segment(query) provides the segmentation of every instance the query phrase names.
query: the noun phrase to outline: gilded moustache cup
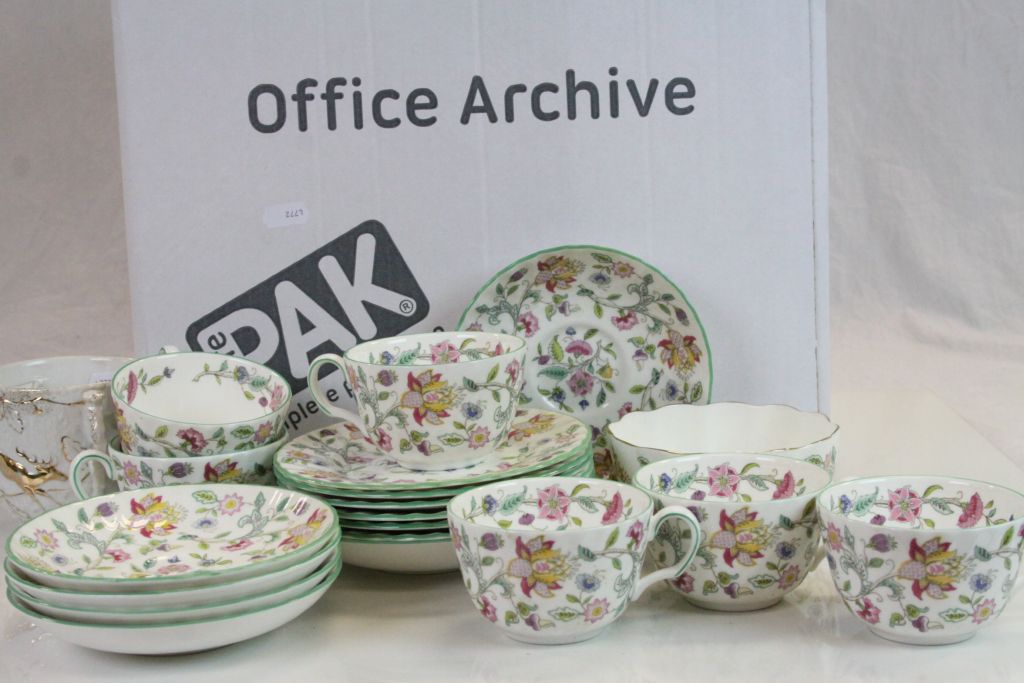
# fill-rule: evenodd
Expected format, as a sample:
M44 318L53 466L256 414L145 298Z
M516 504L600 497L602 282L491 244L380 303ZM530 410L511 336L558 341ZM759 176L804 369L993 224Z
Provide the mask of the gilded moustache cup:
M522 389L526 343L513 335L479 332L440 332L393 337L362 343L348 350L343 357L333 354L322 355L311 363L308 380L313 397L326 413L361 426L363 434L382 452L405 467L417 470L444 470L478 464L506 442ZM320 369L329 364L344 369L357 404L358 415L331 404L319 382Z
M111 383L111 392L122 450L125 454L173 458L216 455L261 447L280 438L285 432L285 415L291 400L291 388L280 374L262 365L244 358L201 352L171 352L145 357L130 362L117 371Z
M836 484L823 491L818 499L822 538L836 589L850 611L880 637L908 644L948 644L968 639L995 620L1009 602L1020 567L1024 534L1024 496L1010 488L966 479L938 476L888 476L853 480Z
M84 450L75 457L70 469L71 483L78 498L82 500L112 492L178 484L222 483L274 485L273 460L275 452L285 444L286 436L271 443L252 449L223 454L185 458L147 457L122 453L118 436L110 441L106 452L93 449ZM102 477L92 477L90 482L83 481L85 472L94 462L101 467Z
M39 359L0 366L0 500L15 519L28 519L44 511L74 501L74 496L68 477L70 464L76 453L85 448L102 448L114 431L114 411L109 396L109 379L129 358L73 356Z
M594 638L624 613L629 604L655 583L680 576L693 559L696 547L671 566L640 577L650 538L671 519L685 525L699 543L701 531L696 519L685 507L668 507L655 514L652 497L635 487L605 480L573 477L541 477L505 481L481 486L452 498L447 508L450 531L465 584L473 603L481 615L513 639L536 644L566 644Z
M630 482L643 465L669 458L714 453L776 454L811 462L833 474L838 450L839 427L823 414L804 411L784 405L755 405L731 402L723 402L704 405L673 404L650 411L634 412L625 415L618 421L607 426L606 432L615 456L616 479Z
M820 560L815 497L830 484L830 474L815 465L778 455L712 454L662 460L639 469L635 485L655 496L661 505L686 506L698 518L702 531L696 558L688 570L669 584L691 604L717 611L752 611L776 604L797 587ZM686 529L676 524L665 524L651 546L658 567L674 564L679 556L694 552L694 540L686 537Z

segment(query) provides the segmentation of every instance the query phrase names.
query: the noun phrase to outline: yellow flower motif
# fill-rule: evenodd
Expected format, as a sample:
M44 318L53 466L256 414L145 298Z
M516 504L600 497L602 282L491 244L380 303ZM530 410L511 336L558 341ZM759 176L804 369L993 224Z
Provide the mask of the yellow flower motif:
M520 585L523 592L528 598L533 591L542 597L553 597L553 591L562 587L559 582L570 576L574 569L572 562L563 552L554 548L554 541L545 541L543 536L538 536L524 543L521 537L516 538L516 558L510 561L508 567L508 575L521 579Z
M457 391L438 373L434 373L429 369L417 375L410 372L407 379L408 390L403 395L400 402L402 407L413 411L413 417L417 423L422 426L424 420L435 425L439 425L443 422L442 418L449 416L448 410L458 399Z
M555 414L551 413L539 413L525 421L514 423L509 433L509 440L518 442L524 439L549 430L552 426L556 418Z
M583 269L583 263L560 255L555 255L538 262L538 271L534 284L543 285L549 292L553 292L557 289L562 290L569 289L575 278Z

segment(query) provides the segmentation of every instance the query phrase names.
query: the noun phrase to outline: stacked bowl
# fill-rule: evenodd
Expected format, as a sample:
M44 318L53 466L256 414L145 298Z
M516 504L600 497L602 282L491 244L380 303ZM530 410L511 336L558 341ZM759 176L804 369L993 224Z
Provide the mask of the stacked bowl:
M114 490L128 490L167 484L221 483L273 484L272 456L284 444L285 416L292 395L287 381L276 372L245 358L198 352L170 352L134 360L121 367L112 378L110 389L119 437L111 441L106 452L91 450L82 452L71 467L72 484L80 499ZM87 472L97 463L105 477L91 477L91 487L84 486Z
M334 509L314 497L273 487L223 484L218 486L182 485L116 493L56 508L20 526L8 539L5 567L8 600L18 609L69 642L106 651L140 654L168 654L211 649L260 635L287 623L308 609L325 593L341 569L340 539Z

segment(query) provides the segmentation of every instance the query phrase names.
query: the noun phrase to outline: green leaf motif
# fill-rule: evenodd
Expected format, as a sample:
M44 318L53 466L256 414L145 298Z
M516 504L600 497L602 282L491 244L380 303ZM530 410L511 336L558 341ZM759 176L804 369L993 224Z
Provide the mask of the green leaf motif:
M78 521L84 524L88 522L88 516L84 508L79 508L77 515Z
M905 609L906 615L911 619L915 619L922 614L927 611L927 608L920 608L917 606L912 604L908 604Z
M749 578L748 582L756 588L765 588L776 583L776 578L766 574L760 574Z
M893 613L890 617L889 622L889 626L892 627L904 625L906 621L902 614L898 613Z
M499 520L498 523L499 527L503 529L508 529L511 525L512 524L511 520Z
M986 562L991 560L992 556L990 552L983 548L979 546L975 546L974 551L974 555L978 560Z
M578 546L578 553L580 558L586 561L591 562L596 561L596 556L594 552L583 546Z
M165 425L161 425L154 431L154 437L157 439L162 439L166 437L170 429Z
M621 562L618 557L613 557L611 563L613 568L617 570L621 570L622 566Z
M877 557L873 557L875 558L871 558L868 564L870 568L878 568L884 566L884 559Z
M549 615L561 621L566 622L571 621L577 618L578 613L570 608L566 607L562 607L557 609L549 611Z
M854 515L861 516L868 512L877 500L878 490L876 489L874 493L867 495L858 497L853 506L852 510Z
M192 497L198 502L208 504L216 503L218 499L215 493L206 489L193 492Z
M246 440L250 438L255 434L255 430L249 426L241 426L231 430L231 435L240 440Z
M465 439L461 436L457 434L453 433L448 433L440 436L439 439L442 443L448 446L456 446L461 444L465 442Z
M538 374L558 381L564 379L568 374L568 369L562 366L548 366L541 369Z
M524 497L523 494L516 494L507 497L503 500L499 508L500 513L505 514L509 514L515 511L523 501Z
M618 539L619 535L619 530L617 526L615 529L613 529L606 541L604 546L605 550L611 548Z
M499 370L500 364L495 364L489 372L486 379L487 383L493 382L496 378L498 374Z
M600 320L603 316L604 309L599 303L595 302L593 309L594 315Z
M739 474L746 474L752 470L759 467L759 463L755 462L750 462L743 466Z
M575 486L570 493L570 497L576 497L579 493L588 488L589 488L589 484L584 483L580 483Z
M949 623L959 623L970 617L970 613L960 608L950 608L939 613L940 618Z
M495 563L496 561L495 557L491 556L486 556L481 559L481 564L484 566L489 566Z
M564 351L556 338L551 341L549 348L549 352L556 362L562 362L564 359Z
M590 328L585 332L584 336L584 340L588 340L597 334L598 330L594 328Z
M638 384L630 387L629 392L631 394L638 395L644 393L646 386Z
M939 491L941 491L943 487L941 485L933 484L935 485L928 486L921 497L924 498L928 498Z

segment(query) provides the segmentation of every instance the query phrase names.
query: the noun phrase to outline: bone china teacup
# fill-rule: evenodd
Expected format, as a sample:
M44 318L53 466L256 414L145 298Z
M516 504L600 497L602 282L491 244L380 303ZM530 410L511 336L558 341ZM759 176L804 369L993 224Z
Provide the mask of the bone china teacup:
M662 505L686 505L699 519L703 534L696 560L686 572L669 584L689 602L707 609L726 611L750 611L772 606L798 586L822 557L815 557L818 540L815 496L830 483L830 474L816 465L780 455L728 454L677 457L655 462L638 470L635 484L655 496ZM657 567L672 563L681 553L692 552L693 542L677 524L665 524L652 546Z
M80 452L72 463L70 470L71 483L79 500L114 492L177 484L224 483L274 485L273 462L274 453L284 444L286 437L253 449L209 456L199 456L188 458L145 457L123 453L120 449L120 439L114 436L105 452L90 449ZM91 487L82 482L85 469L92 463L100 464L104 477L93 478Z
M185 457L215 455L259 447L280 438L284 433L284 420L291 398L291 390L286 380L278 373L262 365L244 358L201 352L172 352L141 358L126 364L113 377L111 391L123 453L151 457Z
M449 526L465 583L477 611L513 639L536 644L560 644L576 642L596 636L623 614L629 604L655 583L680 576L695 555L696 546L670 566L640 577L649 541L668 520L677 520L688 527L699 543L700 529L695 517L684 507L666 507L655 515L652 497L635 487L605 480L571 477L523 478L485 485L456 496L448 505Z
M363 432L383 452L403 466L418 470L439 470L470 466L481 462L506 441L522 388L526 342L512 335L478 332L440 332L387 338L363 343L348 350L343 357L333 354L322 355L311 363L308 380L312 394L324 412L362 426ZM330 403L318 379L325 364L345 368L349 385L355 395L359 416Z
M818 499L822 538L836 589L850 611L879 637L911 644L947 644L965 640L995 620L1009 602L1020 566L1024 533L1024 496L1008 488L983 482L943 476L888 476L853 480L836 484L823 491Z

